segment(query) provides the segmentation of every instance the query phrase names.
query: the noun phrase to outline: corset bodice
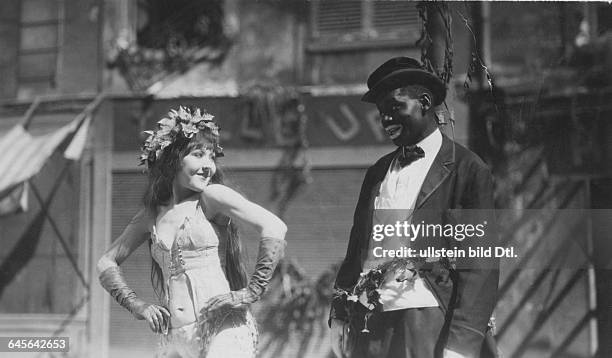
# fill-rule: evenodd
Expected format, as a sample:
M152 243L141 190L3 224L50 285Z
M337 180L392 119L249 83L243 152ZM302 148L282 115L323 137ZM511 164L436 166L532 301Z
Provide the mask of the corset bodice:
M177 319L182 316L186 319L192 315L197 316L202 306L210 297L230 291L229 285L225 276L219 254L219 234L217 226L208 221L197 205L192 215L186 217L176 233L170 249L165 243L171 241L160 238L155 224L151 231L151 255L162 271L165 291L165 297L161 297L163 302ZM187 314L186 307L190 309L189 315Z
M153 226L151 238L152 242L151 251L153 258L161 268L165 279L189 269L202 268L213 265L221 266L219 255L219 238L216 230L210 222L204 218L200 218L196 217L186 217L183 222L176 235L170 248L168 248L164 242L157 234L156 226Z

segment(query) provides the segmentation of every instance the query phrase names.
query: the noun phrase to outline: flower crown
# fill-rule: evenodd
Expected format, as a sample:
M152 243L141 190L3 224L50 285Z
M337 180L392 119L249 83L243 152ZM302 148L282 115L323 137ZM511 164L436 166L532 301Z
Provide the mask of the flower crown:
M158 129L155 131L144 131L148 136L141 148L140 165L147 164L148 167L157 160L159 159L164 149L174 142L179 136L190 139L199 132L203 130L209 130L215 138L219 138L219 128L213 119L214 116L198 108L193 111L180 105L178 110L171 110L166 117L158 121ZM217 157L223 156L223 150L216 140L213 144L213 151Z

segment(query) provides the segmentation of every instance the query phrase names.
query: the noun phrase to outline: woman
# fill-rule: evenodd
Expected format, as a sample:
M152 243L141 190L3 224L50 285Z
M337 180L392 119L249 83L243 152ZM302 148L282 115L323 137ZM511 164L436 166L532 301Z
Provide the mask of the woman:
M158 130L144 132L149 135L143 147L141 164L147 164L149 183L144 200L144 208L140 210L98 263L101 284L117 301L138 319L146 320L153 331L162 334L162 348L158 355L162 357L241 357L255 357L257 331L247 306L260 298L271 278L277 263L284 253L286 226L278 217L223 185L222 175L216 164L216 158L223 155L219 142L218 128L211 115L198 109L192 110L180 107L178 111L172 110L167 117L158 122ZM143 302L126 284L119 266L134 250L148 240L153 261L152 282L162 305ZM257 229L261 237L255 270L247 284L244 264L240 256L240 246L234 221L241 221Z

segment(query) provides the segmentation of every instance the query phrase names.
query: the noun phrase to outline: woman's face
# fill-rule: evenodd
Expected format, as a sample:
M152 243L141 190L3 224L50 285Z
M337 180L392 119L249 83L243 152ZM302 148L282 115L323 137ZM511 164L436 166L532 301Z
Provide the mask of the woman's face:
M215 156L212 146L208 143L200 143L193 147L181 161L181 166L176 176L176 180L180 187L191 190L191 191L200 192L208 185L212 177L216 171Z

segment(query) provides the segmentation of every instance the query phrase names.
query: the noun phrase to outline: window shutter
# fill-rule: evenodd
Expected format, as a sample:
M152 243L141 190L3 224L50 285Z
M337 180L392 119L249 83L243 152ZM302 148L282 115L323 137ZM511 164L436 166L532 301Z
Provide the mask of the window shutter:
M54 86L57 69L59 30L59 23L60 3L55 1L39 0L24 0L21 4L21 28L18 63L19 67L18 76L19 85L18 94L29 95L48 92Z
M372 23L374 29L381 33L392 31L392 32L411 33L419 34L421 29L421 22L415 2L403 1L375 1L374 4L373 19Z
M407 44L415 41L420 37L422 23L416 7L417 2L407 1L340 0L312 0L311 5L311 24L313 45L310 49L316 49L320 46L331 48L335 45L345 48L353 48L360 45L381 45L393 43L400 43Z
M316 4L316 13L315 36L323 36L344 35L348 33L360 33L362 28L362 6L361 1L347 0L340 0L338 1L321 1Z
M0 1L0 47L3 51L0 51L0 98L13 98L17 90L17 77L19 41L20 8L21 4L15 1Z

